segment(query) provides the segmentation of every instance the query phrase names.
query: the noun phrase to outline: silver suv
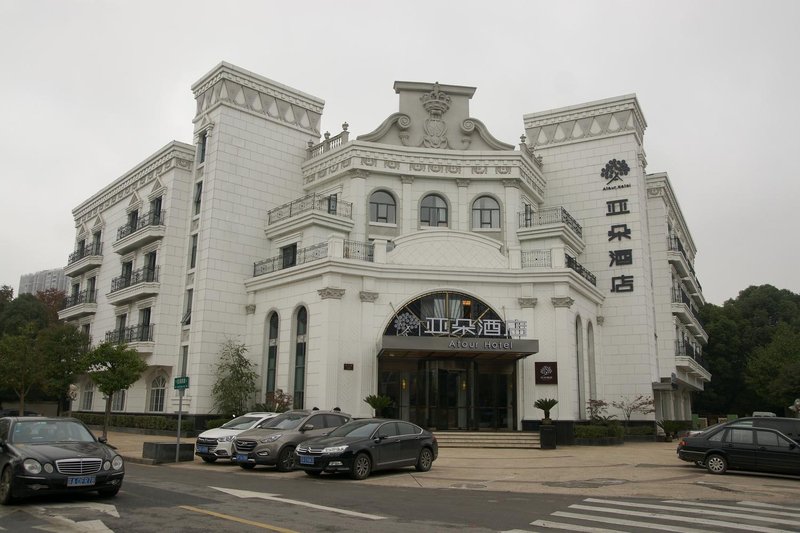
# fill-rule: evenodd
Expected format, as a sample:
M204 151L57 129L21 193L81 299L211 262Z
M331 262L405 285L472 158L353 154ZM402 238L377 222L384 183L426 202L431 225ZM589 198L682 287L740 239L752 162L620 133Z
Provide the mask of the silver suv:
M307 410L293 410L278 415L263 422L254 428L238 434L233 441L235 453L232 458L242 469L251 469L258 465L275 465L279 471L288 471L294 469L294 449L300 443L311 438L326 436L329 432L347 422L351 419L350 415L337 411Z

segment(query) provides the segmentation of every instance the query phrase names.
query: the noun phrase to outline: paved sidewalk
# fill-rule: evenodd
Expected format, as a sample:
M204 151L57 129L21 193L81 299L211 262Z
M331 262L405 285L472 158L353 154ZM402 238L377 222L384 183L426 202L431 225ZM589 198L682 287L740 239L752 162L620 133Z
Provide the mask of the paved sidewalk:
M530 449L508 449L440 448L439 456L430 472L419 473L412 469L375 473L362 483L385 486L463 489L550 494L569 494L599 497L633 497L688 500L747 501L796 505L800 484L800 477L774 476L744 473L731 473L721 476L709 474L703 469L679 460L676 454L677 443L638 442L615 446L565 446L552 450ZM129 462L153 464L152 460L142 459L143 442L176 442L176 437L109 432L108 441ZM177 463L163 463L157 467L175 468L222 469L234 476L243 472L224 461L207 464L195 456L194 460ZM303 472L280 473L269 467L259 467L254 471L271 478L306 477ZM194 443L195 438L181 438L181 443Z

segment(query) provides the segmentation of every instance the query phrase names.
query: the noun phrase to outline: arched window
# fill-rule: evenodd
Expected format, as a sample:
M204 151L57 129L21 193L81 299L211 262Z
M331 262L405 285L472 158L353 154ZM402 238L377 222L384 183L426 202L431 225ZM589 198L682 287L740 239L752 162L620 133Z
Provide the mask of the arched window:
M587 328L587 353L588 372L589 386L589 399L597 399L597 383L596 372L595 349L594 335L593 328L593 324L589 321Z
M85 385L83 389L83 393L81 399L81 409L88 411L92 409L93 398L94 390L94 383L90 381Z
M500 228L500 207L498 202L493 198L486 196L482 196L475 200L472 207L472 225L473 229L493 229Z
M420 205L420 221L421 225L435 227L448 227L448 214L447 205L444 199L440 195L432 194L424 197Z
M392 195L385 191L381 190L375 192L370 196L369 209L370 222L384 223L388 223L392 224L396 223L396 203Z
M582 322L579 316L577 316L575 321L576 362L577 372L577 400L579 408L579 419L585 418L585 410L586 406L585 389L584 356Z
M163 375L155 378L151 381L150 385L148 407L148 411L153 412L163 412L164 410L166 385L166 379Z
M271 393L275 392L275 385L277 361L279 319L277 313L272 313L269 321L268 336L268 348L266 370L266 392Z
M307 310L303 307L298 310L296 322L296 327L294 369L293 400L293 407L297 409L302 409L304 405L305 381L306 357L307 321Z

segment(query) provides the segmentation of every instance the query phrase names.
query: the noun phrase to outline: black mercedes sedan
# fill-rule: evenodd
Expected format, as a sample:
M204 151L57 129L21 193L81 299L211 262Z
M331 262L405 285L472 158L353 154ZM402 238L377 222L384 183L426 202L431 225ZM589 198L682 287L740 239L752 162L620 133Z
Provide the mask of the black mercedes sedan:
M14 499L37 494L66 493L96 491L102 496L109 497L116 495L121 487L124 475L124 465L122 457L102 441L97 439L81 421L70 418L20 417L6 417L0 419L0 503L4 505L12 503Z
M712 474L722 474L730 469L796 475L800 475L800 445L779 431L769 428L728 424L720 426L715 426L701 433L681 438L677 448L678 457L682 460L704 466Z
M327 436L307 440L298 445L295 450L295 468L302 469L309 475L318 476L324 472L335 473L348 473L351 478L359 480L367 478L371 472L378 470L414 466L417 471L429 471L438 454L438 442L432 433L406 421L387 419L359 419L347 423L330 432Z

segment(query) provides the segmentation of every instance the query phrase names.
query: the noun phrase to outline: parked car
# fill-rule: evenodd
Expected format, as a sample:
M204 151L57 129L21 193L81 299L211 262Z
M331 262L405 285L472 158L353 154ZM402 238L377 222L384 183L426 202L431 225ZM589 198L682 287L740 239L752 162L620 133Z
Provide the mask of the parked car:
M261 423L253 429L242 432L234 438L235 462L244 469L251 469L258 465L275 465L279 471L291 471L294 466L295 447L300 443L310 438L323 436L350 420L350 415L337 411L307 410L294 410L282 413Z
M335 473L344 472L349 473L350 477L358 480L365 479L372 472L378 470L414 466L417 471L428 471L438 456L438 444L434 434L410 422L388 419L359 419L347 423L334 430L327 436L308 440L298 445L295 451L295 467L304 470L308 475L317 476L325 472Z
M19 409L0 409L0 417L20 416ZM42 416L40 413L28 410L24 410L22 417L23 416Z
M204 462L214 462L218 459L224 459L233 460L232 443L234 437L244 431L253 428L265 420L277 416L277 413L269 412L251 412L231 420L219 427L202 432L196 439L195 448L195 455L201 457Z
M800 419L796 418L755 416L756 417L743 417L723 424L726 426L745 427L768 428L774 429L782 433L800 445Z
M722 474L731 469L800 475L800 445L779 431L770 428L731 423L727 423L711 429L699 434L681 439L677 448L678 457L682 460L705 466L710 473Z
M81 421L70 418L22 417L0 417L0 503L7 505L17 498L38 494L65 493L96 491L103 497L115 496L121 488L124 475L124 463L122 457L107 445L104 439L97 439Z

